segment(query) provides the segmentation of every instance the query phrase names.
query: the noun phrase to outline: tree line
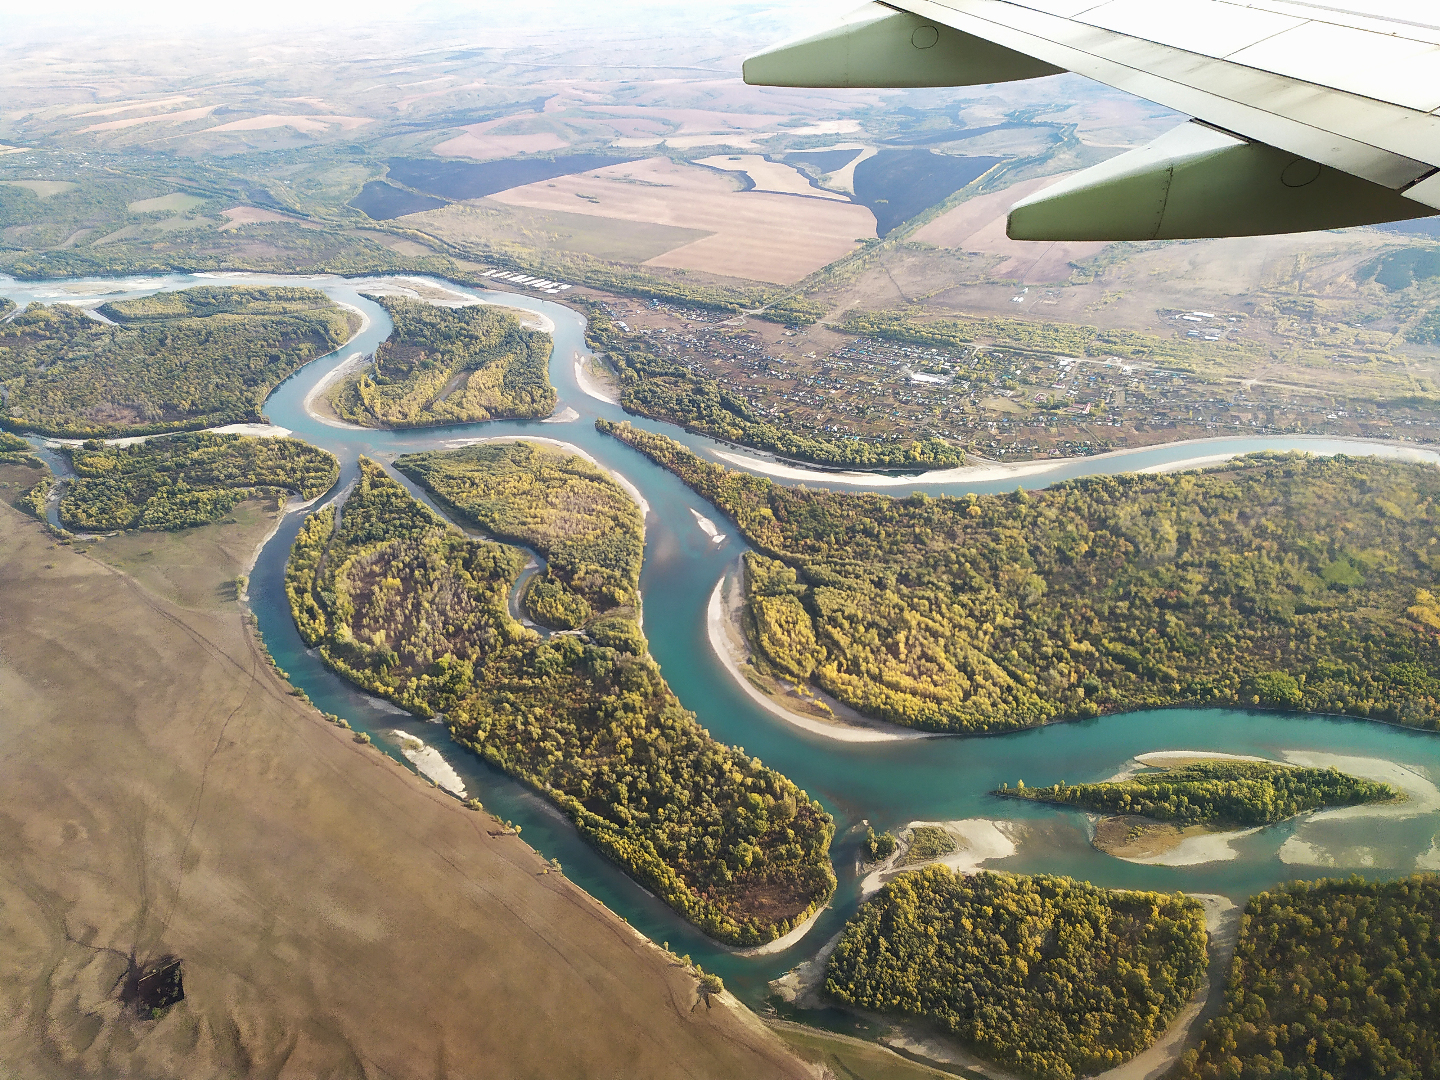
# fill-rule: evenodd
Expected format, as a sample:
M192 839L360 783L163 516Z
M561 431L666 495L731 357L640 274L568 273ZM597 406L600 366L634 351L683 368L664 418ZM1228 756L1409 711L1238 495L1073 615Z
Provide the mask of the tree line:
M1440 877L1428 873L1386 882L1367 882L1359 878L1295 883L1251 898L1243 915L1238 946L1220 1014L1206 1024L1198 1047L1185 1053L1173 1074L1178 1080L1419 1080L1440 1075L1440 907Z
M218 521L245 499L264 493L290 492L308 500L324 493L339 479L339 463L333 455L299 440L284 438L255 438L224 434L192 433L119 446L92 440L67 452L77 477L65 485L59 507L60 520L68 528L90 531L182 529Z
M579 457L528 441L474 445L455 451L405 455L396 461L396 468L440 498L463 519L500 540L526 544L547 561L545 574L533 577L523 600L535 622L555 629L574 629L615 608L637 609L639 579L644 541L643 521L638 506L601 468Z
M981 873L968 876L934 865L894 877L848 921L827 964L824 992L835 1001L854 1008L921 1019L961 1039L998 1064L1042 1080L1070 1080L1118 1066L1152 1044L1200 988L1207 969L1207 941L1201 904L1183 895L1109 890L1064 877Z
M444 714L454 739L527 784L570 816L582 836L704 932L726 943L754 946L783 935L827 901L836 886L828 855L834 824L821 807L783 775L710 736L672 694L645 646L632 612L616 607L587 625L583 634L558 634L546 640L509 618L507 597L526 556L513 547L465 538L434 515L374 463L362 457L360 478L338 514L328 507L303 523L287 566L287 593L300 635L340 674L421 716ZM458 477L473 481L466 504L479 505L477 491L506 492L509 528L526 522L531 540L565 520L593 538L596 551L624 552L629 541L601 535L616 526L609 514L625 496L607 476L584 477L615 489L595 502L592 522L583 503L567 504L555 492L584 475L574 463L528 471L528 483L514 488L531 463L506 455L464 455L453 466L429 454L423 468L441 490Z
M1299 768L1273 762L1199 761L1167 769L1147 769L1123 781L1073 785L1062 783L1046 787L1005 787L991 793L1111 814L1130 814L1182 825L1269 825L1307 811L1398 799L1401 793L1388 784L1357 778L1333 768Z
M350 335L350 315L316 290L296 288L199 288L101 305L99 312L111 322L100 322L74 306L32 304L8 322L0 323L0 425L12 430L81 438L158 433L261 420L261 406L271 390L303 365L340 345Z
M342 381L329 398L340 417L366 426L400 428L484 421L501 418L541 418L553 411L557 397L547 374L552 341L548 335L523 327L512 314L485 304L450 309L406 298L380 296L375 299L391 317L394 331L376 350L373 364Z
M1093 477L1059 483L1042 491L957 497L905 497L793 488L705 461L668 437L601 420L596 426L641 450L731 517L752 545L747 586L757 648L771 665L813 682L866 715L934 731L997 731L1142 707L1219 704L1353 714L1429 729L1440 729L1440 605L1434 594L1440 563L1440 472L1431 466L1366 458L1257 454L1206 471Z

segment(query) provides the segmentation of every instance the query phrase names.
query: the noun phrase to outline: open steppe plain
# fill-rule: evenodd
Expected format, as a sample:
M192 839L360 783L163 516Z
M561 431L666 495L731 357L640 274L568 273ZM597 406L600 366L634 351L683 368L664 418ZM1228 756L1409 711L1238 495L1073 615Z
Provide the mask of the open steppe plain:
M7 1077L280 1077L798 1077L810 1072L748 1013L725 1000L696 1007L695 980L561 875L516 837L335 726L292 695L260 654L239 609L221 591L270 522L261 514L238 519L205 587L186 574L185 608L96 558L110 541L60 548L35 521L0 505L0 701L0 1060ZM132 957L141 964L169 954L182 958L186 998L155 1019L141 1017L114 995ZM142 555L115 547L122 565Z
M735 179L717 171L658 157L510 189L491 197L499 203L533 209L584 213L591 216L701 230L711 234L647 260L645 265L785 284L793 283L855 249L861 239L875 237L875 217L867 208L841 201L757 191L741 192Z

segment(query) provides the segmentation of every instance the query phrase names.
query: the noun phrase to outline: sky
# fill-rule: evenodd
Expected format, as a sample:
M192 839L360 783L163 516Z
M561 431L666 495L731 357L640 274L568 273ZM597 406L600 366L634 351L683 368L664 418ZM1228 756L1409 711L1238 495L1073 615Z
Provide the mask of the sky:
M27 30L76 28L162 34L169 37L240 30L303 28L426 22L498 28L532 27L549 30L597 25L672 28L703 32L706 25L718 26L748 20L777 25L821 24L859 5L858 0L790 0L786 2L678 2L671 0L528 0L518 3L513 0L247 0L242 4L169 0L146 0L126 3L113 0L67 0L62 4L35 3L31 0L0 0L0 25Z

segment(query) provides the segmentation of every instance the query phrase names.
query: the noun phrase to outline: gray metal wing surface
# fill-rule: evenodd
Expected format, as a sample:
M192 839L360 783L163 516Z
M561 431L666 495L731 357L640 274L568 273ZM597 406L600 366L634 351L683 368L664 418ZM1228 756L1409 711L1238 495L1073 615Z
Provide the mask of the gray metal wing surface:
M1159 239L1286 232L1372 223L1428 215L1440 210L1440 14L1433 3L1410 0L1343 0L1335 5L1286 0L898 0L892 4L869 3L835 27L767 50L745 61L747 83L808 86L927 86L983 84L1071 71L1195 117L1149 145L1077 174L1015 206L1008 231L1016 239Z

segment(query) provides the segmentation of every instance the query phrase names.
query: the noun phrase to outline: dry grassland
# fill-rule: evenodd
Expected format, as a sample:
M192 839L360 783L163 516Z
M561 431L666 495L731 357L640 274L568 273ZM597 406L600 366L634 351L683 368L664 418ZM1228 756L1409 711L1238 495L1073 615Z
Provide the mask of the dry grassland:
M867 208L844 202L754 191L739 192L733 179L711 170L654 158L507 190L492 197L497 202L534 209L572 211L578 201L590 202L586 215L700 230L713 234L647 260L646 265L786 284L800 279L855 249L857 238L875 236L875 218Z
M756 191L809 196L836 200L847 201L843 195L821 189L813 185L805 175L793 167L782 163L770 161L760 155L747 155L729 156L719 155L696 160L695 164L719 170L744 173L752 182Z
M75 182L67 181L22 180L18 181L2 181L7 185L26 189L37 195L41 199L47 199L57 194L62 194L78 186Z
M476 135L468 132L435 145L432 149L436 155L444 157L464 157L480 160L488 160L523 154L531 154L561 149L569 144L552 132L525 133L517 134Z
M177 192L158 197L128 203L128 209L133 213L162 212L170 211L185 212L190 210L204 202L202 198Z
M176 123L199 119L209 115L218 106L207 106L193 109L158 114L99 123L82 128L79 133L107 132L125 129L147 124L162 122Z
M86 554L54 545L36 523L0 506L0 701L0 1057L8 1074L30 1078L127 1077L803 1077L810 1073L749 1014L723 1004L695 1009L694 981L559 874L540 875L542 861L524 843L319 717L291 695L260 657L234 604L203 612L180 608ZM132 957L141 963L169 954L182 958L186 998L158 1018L142 1017L113 995ZM236 571L232 554L212 567L221 578Z
M484 199L468 203L459 203L408 217L407 221L442 240L457 243L519 244L551 250L572 251L607 260L639 264L712 234L707 230L681 228L669 225L604 218L588 214L538 210L508 206ZM574 199L575 207L587 207L587 203Z
M1006 220L1010 208L1015 202L1057 182L1070 173L1025 181L1000 191L978 196L960 204L924 226L913 235L912 240L940 247L1002 257L991 271L992 276L1013 279L1022 284L1041 284L1067 280L1074 273L1071 263L1094 256L1108 245L1102 242L1059 242L1050 244L1010 240L1006 234Z
M110 103L104 108L74 114L79 118L86 118L100 116L108 116L127 111L132 111L138 108L158 108L176 104L190 99L188 94L155 100L138 99L122 102Z
M202 133L263 130L285 127L291 127L302 133L325 132L332 126L338 126L345 131L350 131L372 122L371 118L331 115L293 115L267 114L235 121L204 129Z
M282 223L311 228L319 227L303 219L269 210L246 206L236 206L222 212L228 222L217 230L222 232L235 229L247 224L270 223Z

